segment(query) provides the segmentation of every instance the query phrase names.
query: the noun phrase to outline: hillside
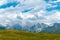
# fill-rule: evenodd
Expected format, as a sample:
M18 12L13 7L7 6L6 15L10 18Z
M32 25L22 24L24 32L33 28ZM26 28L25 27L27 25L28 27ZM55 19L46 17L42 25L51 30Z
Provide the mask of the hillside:
M43 33L33 33L20 31L14 30L0 30L0 40L60 40L60 34L55 34Z

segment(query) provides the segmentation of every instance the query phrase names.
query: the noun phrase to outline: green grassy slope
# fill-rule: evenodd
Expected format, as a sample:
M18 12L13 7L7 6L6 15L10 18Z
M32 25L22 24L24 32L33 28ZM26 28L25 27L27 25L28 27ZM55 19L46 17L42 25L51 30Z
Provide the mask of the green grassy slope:
M0 40L60 40L60 34L54 34L42 33L33 33L20 31L14 30L0 30Z

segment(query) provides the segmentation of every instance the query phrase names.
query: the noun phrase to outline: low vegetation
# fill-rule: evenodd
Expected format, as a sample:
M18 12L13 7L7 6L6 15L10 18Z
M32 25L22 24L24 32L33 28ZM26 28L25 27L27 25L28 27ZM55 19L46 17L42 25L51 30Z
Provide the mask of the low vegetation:
M27 32L16 30L0 30L0 40L60 40L60 34L55 34L43 33L35 33Z

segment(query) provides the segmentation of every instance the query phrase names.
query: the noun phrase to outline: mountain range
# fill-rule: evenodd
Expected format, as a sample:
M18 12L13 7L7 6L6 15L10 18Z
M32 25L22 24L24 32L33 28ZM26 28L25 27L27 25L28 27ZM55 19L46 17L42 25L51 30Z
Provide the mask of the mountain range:
M21 30L31 32L42 32L55 33L60 33L60 23L56 23L52 26L48 26L48 25L41 23L42 24L38 24L40 23L36 24L32 26L26 26L28 25L24 26L24 27L19 24L14 24L13 26L9 27L10 26L7 27L0 25L0 30Z

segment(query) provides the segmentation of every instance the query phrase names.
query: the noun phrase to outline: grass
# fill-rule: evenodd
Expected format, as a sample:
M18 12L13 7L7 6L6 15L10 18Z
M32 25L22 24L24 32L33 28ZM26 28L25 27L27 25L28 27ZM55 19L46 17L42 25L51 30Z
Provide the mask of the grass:
M60 34L55 34L43 33L33 33L21 31L15 30L0 30L0 40L60 40Z

